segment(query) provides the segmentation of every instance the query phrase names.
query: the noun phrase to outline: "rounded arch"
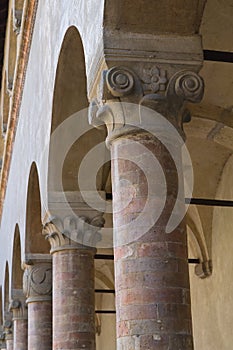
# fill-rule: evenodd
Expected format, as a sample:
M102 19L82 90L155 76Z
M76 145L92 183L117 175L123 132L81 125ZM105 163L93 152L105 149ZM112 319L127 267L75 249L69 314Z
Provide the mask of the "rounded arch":
M34 254L38 253L40 254L49 253L49 243L47 242L42 234L41 209L41 198L40 193L39 180L37 168L34 161L31 166L28 183L27 201L26 210L26 224L25 247L25 254Z
M23 271L21 267L21 246L20 233L18 223L15 228L14 237L13 249L12 268L12 279L11 283L13 291L14 290L22 290L23 286L22 284L23 282Z
M8 61L7 70L8 84L8 88L11 93L13 86L14 75L15 71L16 58L17 54L17 39L16 34L14 31L14 16L13 9L11 9L9 15L10 16L8 20L10 21L8 22L9 28L9 33L8 52Z
M17 10L21 10L22 12L24 4L25 0L14 0L14 8Z
M6 132L7 125L9 113L9 110L10 98L9 94L7 90L7 78L6 71L4 71L3 74L2 84L1 103L1 109L2 123L1 130L4 135Z
M55 84L54 88L53 103L49 157L48 170L48 199L51 203L53 193L63 191L67 192L79 190L78 183L78 169L86 153L90 150L97 144L105 140L105 131L101 131L90 127L88 123L88 109L86 68L83 44L81 37L76 27L72 26L68 28L64 37L60 52L57 66ZM62 168L62 180L58 175L60 172L59 151L70 137L70 133L74 132L71 128L67 127L61 136L55 139L53 136L54 131L62 124L63 128L67 119L77 113L81 117L78 121L79 125L74 127L79 127L82 123L82 129L88 130L72 144L64 160ZM98 174L97 187L101 191L102 183L102 173Z
M3 299L2 290L2 286L0 286L0 328L3 324Z
M62 43L57 66L53 100L53 105L51 129L51 133L68 117L74 113L87 107L88 107L87 92L86 73L84 51L81 37L76 27L72 26L67 30Z
M4 312L4 316L6 316L8 314L9 304L9 287L10 289L9 282L9 267L8 262L6 262L5 269L4 286L4 304L3 308Z

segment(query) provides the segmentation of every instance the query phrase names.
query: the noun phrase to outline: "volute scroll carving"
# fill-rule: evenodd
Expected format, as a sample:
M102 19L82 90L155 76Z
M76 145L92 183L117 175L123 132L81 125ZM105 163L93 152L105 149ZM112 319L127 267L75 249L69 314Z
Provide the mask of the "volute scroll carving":
M93 126L97 127L104 123L108 126L108 140L114 137L115 130L119 134L119 129L121 128L122 133L131 131L129 126L136 124L132 120L132 116L125 103L132 103L139 105L139 110L135 117L138 121L138 127L143 129L144 124L140 125L140 106L149 108L160 114L164 117L176 127L184 139L183 127L183 123L190 121L191 117L185 105L186 102L198 103L202 99L204 92L204 83L202 78L195 72L187 70L182 70L175 73L168 80L166 71L162 67L153 66L153 67L142 69L135 72L127 67L114 67L107 71L103 71L99 92L97 99L91 102L89 109L89 121ZM114 107L114 102L118 102L118 106ZM155 115L155 124L156 122L156 113Z
M124 68L118 67L113 67L113 68L107 71L106 74L106 83L109 90L114 97L121 97L127 95L131 93L134 87L135 81L134 73L130 70L123 67Z

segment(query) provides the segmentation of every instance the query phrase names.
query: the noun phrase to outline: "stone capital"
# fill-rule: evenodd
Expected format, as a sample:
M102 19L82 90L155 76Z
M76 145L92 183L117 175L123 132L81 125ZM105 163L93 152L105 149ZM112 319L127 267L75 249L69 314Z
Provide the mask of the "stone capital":
M34 302L47 301L51 300L52 296L52 264L51 259L45 259L41 261L33 260L28 259L24 264L23 288L24 293L27 299L26 301L27 303Z
M17 298L16 298L12 300L9 307L10 311L13 313L13 321L16 320L27 320L28 316L28 312L27 307L25 300L21 300Z
M13 325L12 318L10 317L8 317L4 322L3 326L4 330L4 337L5 341L12 340L13 338Z
M50 221L45 224L43 229L43 233L49 241L51 245L51 253L61 250L79 249L91 251L94 255L96 245L101 239L100 229L104 226L105 221L102 214L100 214L90 219L86 217L69 216L62 219L60 218L54 218Z
M106 203L104 199L105 197L105 192L83 191L74 191L72 192L49 192L48 201L48 210L43 220L43 233L50 243L51 245L51 254L58 250L71 249L85 249L96 248L97 243L101 240L100 230L104 225L105 221L103 217L105 210Z
M89 110L89 123L96 127L106 124L108 131L108 141L128 133L138 132L144 130L151 132L156 131L161 132L167 127L158 122L159 117L164 118L174 126L184 138L183 127L183 123L190 121L190 114L185 106L186 102L197 103L201 101L204 91L204 81L195 71L183 70L178 71L169 77L166 69L157 65L142 68L136 65L133 69L121 66L112 68L102 72L97 97L91 102ZM154 114L152 117L152 110Z
M4 327L1 327L0 334L0 349L5 349L6 347L5 337L5 333L2 328Z

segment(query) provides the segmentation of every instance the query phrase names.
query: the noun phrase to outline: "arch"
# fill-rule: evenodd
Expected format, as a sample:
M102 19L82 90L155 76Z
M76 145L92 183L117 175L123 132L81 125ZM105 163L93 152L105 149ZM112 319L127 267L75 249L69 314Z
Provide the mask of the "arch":
M16 225L15 229L14 238L13 249L12 268L12 284L11 282L12 288L13 290L17 289L18 290L22 290L23 286L23 271L21 267L21 247L20 234L18 225Z
M55 83L53 101L53 107L51 129L51 133L68 117L74 113L84 108L88 107L87 92L86 75L84 51L81 37L75 26L71 26L67 31L64 37L60 52L59 58L57 66Z
M42 235L41 210L41 201L39 184L39 180L37 168L34 161L31 166L29 178L28 183L27 202L26 213L26 225L25 246L25 250L26 254L36 254L36 253L40 254L49 253L49 244Z
M8 23L9 27L8 50L8 58L7 71L8 85L8 89L11 94L12 88L13 90L13 85L15 70L17 51L17 39L16 34L14 31L14 17L13 8L9 13L9 21Z
M14 0L14 8L17 10L21 10L22 12L24 4L25 0Z
M2 286L0 286L0 328L3 324L3 299L2 290Z
M3 308L4 312L4 318L9 313L8 308L9 310L9 269L8 262L6 262L5 269L4 286L4 304Z
M7 78L6 71L4 71L3 74L2 84L1 101L1 108L2 126L2 132L3 134L6 133L7 123L8 122L9 110L10 98L9 93L7 90Z
M97 144L105 140L105 130L101 131L90 127L88 123L88 109L86 68L83 45L81 37L76 27L71 26L65 34L61 48L57 66L55 84L54 88L53 103L49 157L48 172L48 198L50 203L51 193L63 191L67 192L79 190L78 181L78 169L86 153L90 150ZM62 169L62 179L59 178L59 148L63 147L72 132L71 128L67 128L60 138L55 140L53 136L54 131L60 126L64 127L66 121L77 112L81 119L78 120L79 125L74 126L78 129L80 124L85 131L70 147L68 152L65 157ZM102 170L97 177L97 189L102 190Z

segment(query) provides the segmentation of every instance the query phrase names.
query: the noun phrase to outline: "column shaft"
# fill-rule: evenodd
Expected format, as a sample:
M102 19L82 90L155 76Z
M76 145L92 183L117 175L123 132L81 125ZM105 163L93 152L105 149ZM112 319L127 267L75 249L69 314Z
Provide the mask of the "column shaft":
M35 350L51 350L52 346L52 301L40 301L36 302L30 302L28 305L28 348Z
M119 242L129 235L133 238L127 244L116 246L114 251L115 262L116 298L117 322L117 350L145 350L150 349L193 350L190 302L189 279L187 257L186 230L183 221L170 233L166 233L165 230L176 200L178 183L177 170L173 161L166 148L156 139L144 134L127 136L142 146L159 161L165 176L167 185L166 201L161 215L148 231L144 233L144 226L148 226L148 220L152 219L161 204L160 187L150 160L147 161L146 173L138 166L140 154L135 153L123 137L113 141L111 146L112 160L113 201L114 217L114 225L115 243ZM154 196L154 204L149 213L145 208L148 196ZM133 197L129 204L119 212L119 208L133 192ZM131 231L126 233L121 227L131 222ZM143 215L139 224L135 222L135 226L132 223L139 215ZM148 157L147 152L140 157ZM150 181L150 194L147 186Z
M95 350L95 321L94 317L95 313L94 284L94 249L65 249L53 252L53 349L78 349Z
M28 323L27 319L15 319L14 322L14 350L26 350L28 346L28 340L27 342L28 334Z

